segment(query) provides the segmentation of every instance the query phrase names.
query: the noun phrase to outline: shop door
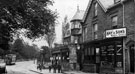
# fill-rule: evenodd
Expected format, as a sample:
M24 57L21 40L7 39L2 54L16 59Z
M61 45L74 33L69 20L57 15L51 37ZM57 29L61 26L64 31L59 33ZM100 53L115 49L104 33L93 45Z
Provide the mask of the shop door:
M131 47L130 45L130 72L133 72L134 74L135 70L135 49L133 44Z

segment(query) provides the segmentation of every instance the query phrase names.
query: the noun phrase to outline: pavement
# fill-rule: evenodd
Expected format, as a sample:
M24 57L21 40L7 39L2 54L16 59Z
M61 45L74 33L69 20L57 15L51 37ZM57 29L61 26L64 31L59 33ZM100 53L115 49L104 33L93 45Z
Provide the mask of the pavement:
M36 73L43 74L99 74L97 73L87 73L80 71L66 71L62 73L58 73L58 71L55 72L57 73L53 73L53 70L52 69L50 73L48 69L42 69L42 71L38 70L37 69L37 65L35 64L31 64L33 65L29 66L29 70Z

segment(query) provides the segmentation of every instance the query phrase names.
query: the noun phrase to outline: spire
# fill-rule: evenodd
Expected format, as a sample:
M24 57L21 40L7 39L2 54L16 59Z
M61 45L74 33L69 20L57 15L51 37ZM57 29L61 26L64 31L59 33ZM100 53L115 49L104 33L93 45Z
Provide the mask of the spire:
M79 5L77 5L77 11L79 11Z

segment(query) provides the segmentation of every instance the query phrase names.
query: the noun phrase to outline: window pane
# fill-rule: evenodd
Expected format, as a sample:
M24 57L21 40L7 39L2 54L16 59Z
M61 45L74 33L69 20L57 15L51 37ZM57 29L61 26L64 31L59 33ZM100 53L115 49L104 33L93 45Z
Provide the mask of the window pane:
M98 31L98 26L99 25L95 24L92 26L94 27L94 31Z
M119 17L115 16L113 17L112 18L112 26L117 26L117 22L118 18Z
M95 16L97 16L97 3L95 3Z
M85 39L87 39L87 26L85 29Z

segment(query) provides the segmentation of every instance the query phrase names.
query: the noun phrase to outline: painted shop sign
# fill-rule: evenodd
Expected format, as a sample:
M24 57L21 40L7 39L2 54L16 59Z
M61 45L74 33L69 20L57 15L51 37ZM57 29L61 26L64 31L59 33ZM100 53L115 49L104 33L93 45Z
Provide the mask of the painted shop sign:
M106 30L106 35L105 33L106 36L104 37L108 38L117 37L122 37L126 36L126 28L118 28L120 29L116 29Z

